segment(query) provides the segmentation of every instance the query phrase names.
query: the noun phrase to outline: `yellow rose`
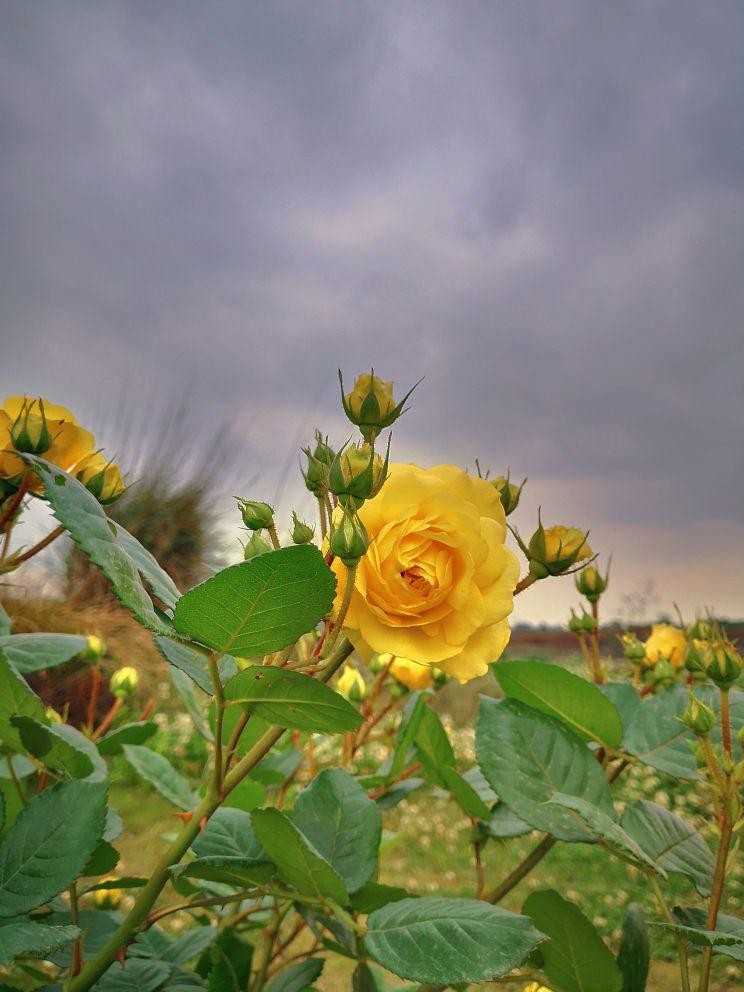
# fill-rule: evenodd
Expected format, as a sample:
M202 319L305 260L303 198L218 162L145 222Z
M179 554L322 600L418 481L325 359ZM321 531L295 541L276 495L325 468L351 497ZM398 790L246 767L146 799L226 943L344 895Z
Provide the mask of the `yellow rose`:
M126 490L118 466L112 462L108 461L102 454L96 452L84 458L77 468L75 477L104 505L111 503Z
M117 698L124 699L132 695L137 691L139 680L138 671L133 667L129 666L125 666L113 672L109 684L111 693Z
M114 910L119 906L122 896L122 890L118 888L108 888L106 889L97 889L93 894L93 898L97 909L102 910ZM118 880L113 876L109 876L102 879L102 883L110 883Z
M652 666L661 660L667 660L675 669L683 666L686 646L686 638L683 630L668 624L658 624L652 626L652 631L649 637L645 642L645 661L648 666Z
M484 674L503 651L511 635L508 621L519 572L517 560L505 545L505 515L498 492L487 481L472 477L454 466L442 465L427 470L411 464L394 464L380 493L358 511L370 540L369 552L360 560L345 625L352 642L379 653L389 652L422 664L437 666L463 683ZM332 565L338 579L336 610L341 607L348 570L336 559Z
M345 697L355 702L361 701L366 694L367 690L366 682L359 671L352 667L346 667L336 684L336 690Z
M419 690L426 689L432 686L433 682L430 666L413 661L407 658L397 657L390 666L390 672L397 681L411 690Z
M551 992L551 990L545 986L541 985L536 981L534 981L529 983L524 987L523 992Z

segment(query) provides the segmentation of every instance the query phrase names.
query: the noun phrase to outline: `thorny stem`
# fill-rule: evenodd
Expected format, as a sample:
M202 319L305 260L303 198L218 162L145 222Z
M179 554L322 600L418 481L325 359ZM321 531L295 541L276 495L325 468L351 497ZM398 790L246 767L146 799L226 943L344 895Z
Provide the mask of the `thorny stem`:
M358 567L356 563L347 567L346 582L342 602L337 616L334 622L333 630L326 642L325 655L328 656L331 652L340 634L342 627L350 606L354 590L356 572Z
M58 526L41 540L36 544L22 554L11 558L12 565L16 566L21 564L37 554L44 549L65 532L64 526Z
M535 577L530 573L527 573L517 584L514 590L514 595L517 595L529 587L537 581Z
M483 893L483 900L492 903L498 903L548 854L557 841L554 837L547 835L541 841L510 874L491 890Z
M22 478L18 490L11 500L8 506L0 515L0 530L10 521L13 519L24 498L30 486L30 473L27 471Z
M719 770L720 805L719 824L719 839L708 914L705 928L710 931L715 930L725 887L726 873L734 824L732 814L733 783L730 769L733 765L729 689L720 689L720 712L722 743L725 760L723 771ZM712 959L713 947L705 947L703 954L699 984L699 992L708 992Z
M82 935L76 938L73 944L72 953L72 960L69 975L70 979L79 973L82 967L83 962L82 939ZM71 923L76 927L79 923L78 899L77 886L74 881L69 889L70 907L70 915Z
M602 684L604 681L601 665L599 643L599 626L598 603L594 602L592 605L592 615L595 622L594 630L592 632L591 641L593 653L594 666L593 673L593 678L596 684Z
M328 532L328 523L327 519L324 499L321 497L317 498L321 532L321 538L325 539Z
M225 700L219 669L217 653L211 653L207 659L213 685L215 704L214 757L214 770L212 784L213 795L218 799L222 797L224 772L223 749L223 727Z
M274 523L267 528L273 548L278 551L281 547L281 546Z

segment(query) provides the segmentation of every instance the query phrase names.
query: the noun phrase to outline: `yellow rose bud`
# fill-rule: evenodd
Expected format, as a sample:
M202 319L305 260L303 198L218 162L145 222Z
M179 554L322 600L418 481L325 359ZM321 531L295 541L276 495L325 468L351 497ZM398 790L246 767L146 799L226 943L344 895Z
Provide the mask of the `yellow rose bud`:
M396 657L390 667L390 674L401 684L411 690L421 690L429 688L433 685L432 671L430 666L415 662L407 658Z
M743 663L741 656L732 643L722 639L709 642L701 653L700 657L703 668L710 679L721 689L729 689L737 680L742 672Z
M80 427L71 412L63 407L39 398L39 408L35 407L29 412L27 397L7 397L0 408L0 477L17 483L26 469L25 463L13 451L12 428L27 412L32 435L40 431L39 425L31 423L42 404L47 429L52 441L42 454L45 459L72 475L83 459L94 452L95 440L92 434ZM40 480L34 477L30 486L31 493L39 493L43 488Z
M369 537L364 525L358 516L348 511L343 513L340 521L335 520L329 543L330 549L336 558L349 567L356 564L366 555L369 545Z
M76 477L102 505L107 505L115 501L124 493L126 488L123 482L118 466L105 458L102 454L96 452L86 457L78 466L76 472Z
M328 443L327 437L324 438L320 431L315 431L316 444L313 450L308 446L302 450L307 459L307 466L301 470L306 486L317 497L322 497L327 488L328 470L335 457L335 453Z
M701 736L707 736L716 724L717 720L715 712L708 706L691 693L688 704L681 718L682 722L695 733Z
M252 532L251 536L247 542L243 545L244 555L244 560L249 560L254 557L272 551L271 546L261 537L260 532L257 530Z
M646 654L646 649L644 644L632 633L623 633L619 638L626 658L635 663L641 663L645 660Z
M393 381L384 381L372 373L359 375L351 392L345 395L342 375L339 369L339 377L343 407L349 420L358 427L366 441L373 442L380 432L391 425L403 412L404 405L416 386L410 390L400 403L396 404L393 394Z
M336 684L336 690L352 702L359 702L367 695L367 686L365 681L360 672L352 667L346 667Z
M94 904L98 910L115 910L119 906L122 896L122 890L118 888L110 888L102 889L98 888L93 894ZM118 880L114 877L110 876L102 879L101 882L114 882Z
M686 644L686 638L683 630L668 624L658 624L653 626L651 633L645 643L645 665L652 666L662 660L667 661L675 668L683 667Z
M139 679L137 670L129 665L116 670L111 677L109 685L112 693L116 698L124 699L134 694L137 690Z
M587 541L588 534L577 528L558 525L545 529L538 513L538 527L530 539L529 544L525 546L518 534L514 533L522 550L528 559L530 573L538 579L562 574L578 562L592 557L593 553Z
M379 494L365 502L357 513L370 541L370 552L360 560L354 579L354 588L344 625L345 632L357 649L370 653L389 653L426 665L433 665L462 682L484 675L505 649L510 635L508 620L519 575L518 561L505 544L506 518L498 492L486 481L447 464L428 469L408 464L394 464ZM330 564L339 579L334 610L339 611L346 587L346 570L337 559Z
M529 983L524 987L523 992L553 992L548 987L541 985L536 981L534 981Z
M106 651L106 646L103 640L96 635L88 635L87 640L87 646L84 653L87 660L96 661L105 655Z

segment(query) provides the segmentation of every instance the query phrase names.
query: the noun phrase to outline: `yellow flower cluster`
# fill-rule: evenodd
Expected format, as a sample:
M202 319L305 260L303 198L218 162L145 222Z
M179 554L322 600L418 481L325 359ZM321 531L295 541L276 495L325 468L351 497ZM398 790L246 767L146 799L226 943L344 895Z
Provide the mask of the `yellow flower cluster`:
M40 398L35 399L19 396L12 396L5 399L0 408L0 479L8 486L18 486L25 472L25 464L17 452L38 454L64 471L74 475L104 504L110 503L124 492L125 487L118 467L96 449L94 435L79 425L70 410ZM35 477L26 482L31 492L40 492L41 482Z

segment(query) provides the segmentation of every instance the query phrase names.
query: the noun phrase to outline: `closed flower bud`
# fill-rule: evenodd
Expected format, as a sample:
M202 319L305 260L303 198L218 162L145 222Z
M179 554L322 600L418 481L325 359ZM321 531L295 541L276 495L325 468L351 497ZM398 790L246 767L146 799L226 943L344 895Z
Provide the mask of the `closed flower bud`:
M684 652L684 663L685 667L689 672L694 673L704 672L702 661L702 655L708 645L709 641L692 638L688 638Z
M369 546L369 539L366 529L358 516L345 512L340 523L334 527L330 537L330 548L333 554L349 567L356 565L361 558L365 555Z
M594 564L590 564L577 573L575 580L575 584L578 591L587 598L590 603L596 604L607 587L609 576L609 570L603 577Z
M704 669L709 678L721 689L728 689L733 685L742 673L742 659L740 654L730 642L723 640L718 640L709 643L701 654L701 661Z
M352 702L360 702L367 695L367 686L363 677L359 671L351 667L346 667L343 672L336 685L336 690Z
M237 500L244 524L249 530L255 531L271 528L274 524L273 508L267 503L260 501L254 501L237 498Z
M690 694L689 702L681 718L682 722L691 730L702 737L708 735L716 724L717 720L715 712L708 706L694 695Z
M646 656L646 650L644 644L639 640L635 634L629 632L621 635L619 639L621 643L625 657L629 660L635 663L642 663Z
M335 456L333 449L328 445L327 438L323 437L319 430L315 432L316 443L314 449L307 447L302 449L307 461L307 466L301 470L307 487L313 494L319 497L323 495L327 489L328 470Z
M61 715L51 707L47 707L45 710L45 715L50 725L51 724L60 724L65 723Z
M137 690L139 679L137 670L129 665L116 670L111 677L109 685L111 692L115 697L123 700L134 694Z
M585 633L591 634L597 629L597 620L589 613L585 610L582 610L582 614L581 618L582 628Z
M393 381L385 381L374 375L374 371L359 375L351 392L345 395L342 375L339 369L339 377L343 407L348 419L359 428L366 441L373 442L382 430L390 426L404 411L404 405L416 386L410 390L400 403L396 404L393 393Z
M102 639L96 635L88 635L87 640L87 646L84 653L86 659L95 662L105 655L106 651L106 646Z
M292 540L294 544L306 544L312 542L315 532L315 528L308 524L298 518L294 510L292 515L293 519Z
M704 641L715 639L715 633L716 625L715 621L698 617L687 629L687 637L693 640Z
M251 534L251 536L244 546L244 560L248 560L259 555L269 552L272 550L269 544L261 537L260 532L257 530Z
M547 987L540 984L536 981L532 981L524 987L523 992L552 992L552 990Z
M526 547L518 537L519 544L529 561L529 569L531 574L538 579L562 574L578 562L592 557L592 551L587 541L588 534L577 528L558 525L545 529L538 512L538 527Z
M570 617L567 625L569 630L575 634L580 634L584 632L583 622L581 617L578 616L572 608Z
M500 476L493 480L491 480L491 484L499 493L503 509L507 516L516 510L518 505L522 490L527 480L525 478L520 485L511 483L509 473L505 476Z
M350 504L352 508L359 508L365 500L373 497L379 492L387 476L389 455L389 447L385 460L375 453L371 445L366 443L341 449L330 466L328 477L328 490L337 497L342 505Z
M95 498L103 505L108 505L120 497L126 490L118 466L105 458L101 453L94 452L82 460L76 470L76 477Z
M118 888L108 888L104 889L98 889L93 893L93 897L95 905L98 910L113 910L117 909L121 901L122 895L122 890ZM102 882L114 882L118 880L114 877L110 876L102 879Z
M51 447L53 438L49 429L42 399L30 400L24 398L21 409L10 429L10 435L13 447L20 452L42 455Z
M675 668L667 659L662 659L648 670L649 680L654 683L658 684L665 683L670 683L674 680L675 672Z

